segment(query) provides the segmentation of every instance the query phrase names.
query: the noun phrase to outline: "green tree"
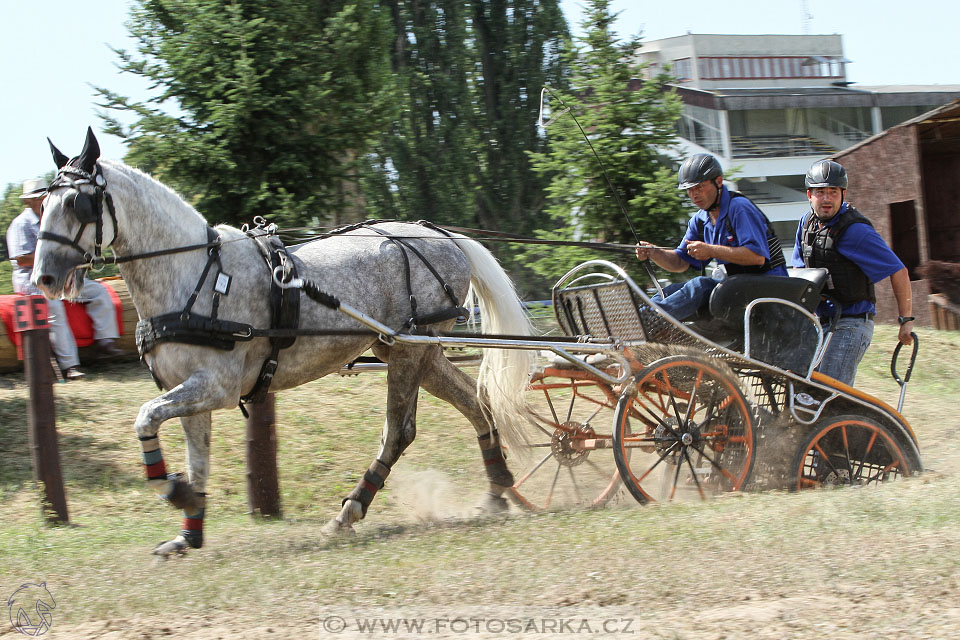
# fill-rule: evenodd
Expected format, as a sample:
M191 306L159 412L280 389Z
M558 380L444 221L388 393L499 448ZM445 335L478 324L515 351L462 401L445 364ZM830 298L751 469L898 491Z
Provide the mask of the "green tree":
M371 208L380 217L406 219L427 218L435 222L528 234L548 223L543 211L544 191L549 179L533 171L528 151L545 151L546 143L536 126L541 88L545 85L565 86L561 53L569 33L557 0L382 0L393 18L394 41L391 57L394 79L403 103L403 114L387 129L370 157L372 169L366 188ZM493 245L495 251L515 278L523 281L522 265L513 262L513 253L505 245Z
M142 104L100 87L108 130L129 140L128 160L182 191L211 221L242 223L259 214L282 223L295 224L317 217L334 222L357 215L356 186L361 158L374 135L392 115L388 55L389 20L375 0L332 0L324 2L280 2L269 0L136 0L127 26L138 44L136 53L117 49L123 71L145 77L160 93ZM136 121L127 129L113 111L132 112Z
M685 216L682 195L676 188L674 173L661 158L676 144L675 123L681 112L681 103L675 93L665 88L666 75L642 79L645 69L634 62L634 53L640 45L639 36L622 43L612 29L616 16L610 13L609 0L590 0L583 24L585 34L565 57L570 68L570 90L555 90L560 100L550 99L551 112L558 118L548 127L549 152L532 154L535 170L552 178L548 190L548 211L554 223L538 231L538 236L553 239L583 240L633 244L636 240L614 197L591 146L595 148L639 238L660 244L676 242L682 233ZM579 248L536 248L524 250L524 257L540 275L558 277L579 261L597 256ZM565 104L576 118L561 113ZM577 121L590 140L585 140Z

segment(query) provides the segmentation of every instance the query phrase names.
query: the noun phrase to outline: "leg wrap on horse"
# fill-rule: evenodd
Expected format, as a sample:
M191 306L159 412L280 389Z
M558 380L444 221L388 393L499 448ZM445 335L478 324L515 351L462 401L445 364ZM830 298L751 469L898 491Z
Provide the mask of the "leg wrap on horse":
M480 436L478 438L487 475L490 482L501 487L511 487L514 483L514 479L506 464L496 430L493 430L492 434L488 433Z
M173 507L182 509L186 512L192 513L203 509L205 501L204 494L199 494L195 492L190 484L186 481L181 473L168 474L166 492L160 496L169 502Z
M183 527L180 532L180 534L192 548L201 548L203 543L203 523L205 515L205 493L195 493L195 504L192 509L184 509L184 514Z
M158 437L154 435L155 436L139 437L146 479L148 484L158 490L162 490L166 486L167 474L165 464L160 446Z
M386 477L390 474L390 468L378 460L373 462L369 468L364 474L363 478L353 490L342 502L342 504L350 500L354 500L360 503L364 517L368 508L376 494L384 485Z

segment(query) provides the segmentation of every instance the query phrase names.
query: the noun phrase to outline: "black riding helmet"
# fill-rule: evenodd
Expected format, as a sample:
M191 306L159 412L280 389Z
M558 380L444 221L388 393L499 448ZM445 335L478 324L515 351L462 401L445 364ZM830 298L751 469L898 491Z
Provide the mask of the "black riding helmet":
M843 190L847 189L848 181L846 172L843 166L832 160L821 160L816 163L810 168L805 177L805 185L807 189L822 187L837 187Z
M716 158L709 154L702 153L696 154L686 159L682 164L678 172L678 190L687 190L706 180L711 180L722 175L722 167Z

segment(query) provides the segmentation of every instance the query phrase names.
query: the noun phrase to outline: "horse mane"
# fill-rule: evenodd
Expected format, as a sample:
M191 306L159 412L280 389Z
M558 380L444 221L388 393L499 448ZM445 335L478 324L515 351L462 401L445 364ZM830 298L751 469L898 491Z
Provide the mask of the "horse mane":
M184 215L194 216L205 225L209 225L206 218L201 214L184 198L171 188L139 169L115 160L99 160L100 164L106 169L120 173L127 178L135 193L129 194L135 200L141 202L154 202L158 210L170 214L180 212ZM108 180L109 189L124 187Z

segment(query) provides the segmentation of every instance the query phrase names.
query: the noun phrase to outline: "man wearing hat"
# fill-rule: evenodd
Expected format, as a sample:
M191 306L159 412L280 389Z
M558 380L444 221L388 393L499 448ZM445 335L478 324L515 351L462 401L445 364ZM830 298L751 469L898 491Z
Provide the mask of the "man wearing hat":
M24 181L22 198L27 208L11 222L6 234L8 254L13 265L13 288L16 293L27 295L37 295L41 292L30 282L42 214L42 205L48 185L44 179L37 178ZM96 344L102 358L122 356L122 351L113 344L118 335L115 309L109 292L99 283L85 278L79 301L83 302L93 325ZM48 300L52 348L65 378L70 381L81 378L85 375L78 369L79 361L76 343L67 321L64 306L61 300Z

